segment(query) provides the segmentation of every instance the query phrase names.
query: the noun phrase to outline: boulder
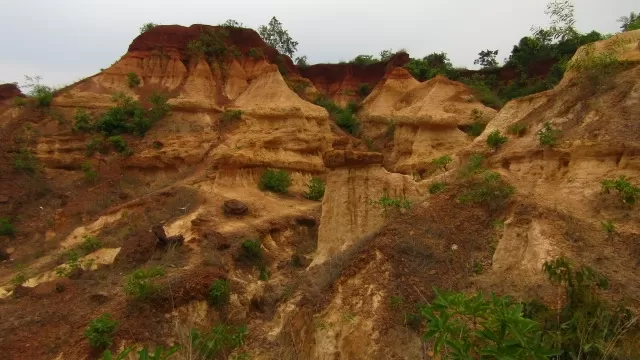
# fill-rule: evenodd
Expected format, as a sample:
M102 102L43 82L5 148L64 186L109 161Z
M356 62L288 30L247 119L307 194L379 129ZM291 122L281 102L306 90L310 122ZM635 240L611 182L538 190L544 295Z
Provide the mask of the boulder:
M247 213L248 209L247 205L240 201L238 200L232 199L230 200L226 200L223 205L223 209L225 214L228 215L243 215Z

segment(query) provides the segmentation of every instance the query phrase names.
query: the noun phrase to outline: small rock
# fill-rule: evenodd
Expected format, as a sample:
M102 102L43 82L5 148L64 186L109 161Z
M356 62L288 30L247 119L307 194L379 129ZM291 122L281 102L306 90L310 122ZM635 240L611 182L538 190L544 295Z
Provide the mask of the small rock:
M55 292L60 293L64 291L65 289L64 285L63 285L60 283L56 283L55 288Z
M226 200L223 205L223 209L225 214L230 215L243 215L247 213L248 211L248 207L242 202L238 200L232 199L230 200Z
M451 247L451 249L455 251L456 250L458 249L458 246L455 244L454 243Z
M430 275L435 275L437 273L436 270L432 270L427 273Z

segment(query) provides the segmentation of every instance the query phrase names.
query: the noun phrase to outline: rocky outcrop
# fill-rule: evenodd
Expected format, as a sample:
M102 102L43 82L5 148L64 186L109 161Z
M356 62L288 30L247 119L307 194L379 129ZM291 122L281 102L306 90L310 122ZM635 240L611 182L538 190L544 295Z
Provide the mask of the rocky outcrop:
M460 128L479 119L486 122L494 116L496 111L483 105L475 99L471 90L461 83L449 80L441 76L422 83L417 82L404 68L396 68L389 72L362 104L362 110L357 114L363 124L363 133L370 138L385 137L392 140L392 149L388 152L386 163L396 171L405 173L420 172L426 169L434 158L444 155L450 155L470 144L472 140Z
M380 62L368 65L359 65L351 63L337 64L318 64L305 67L299 69L301 76L310 80L319 92L326 95L340 105L345 107L349 102L358 101L364 97L358 94L360 87L364 85L370 89L374 88L387 72L395 67L400 67L405 65L409 60L409 54L402 52L396 54L386 62ZM365 98L367 94L363 94Z
M24 96L19 88L16 84L12 83L8 83L4 84L0 84L0 103L5 101L7 100L11 100L16 97L24 97Z

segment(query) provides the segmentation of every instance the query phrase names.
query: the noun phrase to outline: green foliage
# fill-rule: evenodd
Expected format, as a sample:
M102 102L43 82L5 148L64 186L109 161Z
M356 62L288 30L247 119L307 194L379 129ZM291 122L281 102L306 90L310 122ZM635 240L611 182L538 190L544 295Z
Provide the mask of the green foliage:
M262 59L264 56L262 49L258 48L251 48L248 53L249 56L255 59Z
M432 160L432 164L439 169L441 169L444 174L445 172L446 174L448 165L453 162L453 160L450 155L445 155ZM446 183L446 178L445 181Z
M356 65L360 65L360 66L373 64L378 62L381 60L379 60L372 55L358 55L350 62Z
M75 132L92 132L95 127L94 121L86 110L82 108L77 108L75 116L75 122L72 129Z
M115 147L118 152L124 155L128 156L132 154L132 150L130 149L126 140L119 135L115 136L111 136L106 140Z
M562 257L546 262L543 266L543 270L547 277L554 283L565 288L566 296L561 298L564 302L557 314L541 311L533 312L530 316L546 324L549 329L557 329L557 331L549 331L543 339L556 347L564 350L564 355L559 359L566 360L579 358L584 359L602 359L613 353L615 343L625 336L625 332L633 328L637 328L629 310L619 305L612 306L601 299L597 292L607 289L609 284L607 278L588 266L576 268L570 260Z
M251 262L259 262L262 258L262 249L260 241L257 239L255 240L247 240L242 243L241 249L241 258L242 258Z
M359 97L360 97L364 98L370 94L372 90L370 85L367 83L361 83L358 87L357 93Z
M500 359L536 359L545 360L554 355L558 355L561 351L554 351L541 342L542 331L539 324L533 320L527 319L522 316L523 305L513 302L509 297L499 297L494 294L487 300L481 293L474 295L467 295L460 293L442 293L435 289L436 297L431 304L421 308L421 315L428 320L428 329L425 335L425 339L434 339L434 351L436 355L441 354L446 358L459 359L493 358Z
M552 128L550 122L545 122L544 126L537 133L539 138L539 142L542 147L547 147L551 148L556 147L558 134L558 130Z
M14 236L15 234L15 228L14 226L8 218L0 217L0 236Z
M519 123L517 123L510 126L509 126L508 130L507 130L509 134L513 135L520 136L520 137L524 135L527 129L526 125Z
M595 44L590 44L586 46L580 56L575 57L568 65L568 69L579 72L581 76L577 80L590 89L599 89L605 86L611 82L614 75L624 69L624 62L618 59L618 54L622 52L624 45L621 40L612 43L608 48L597 51Z
M108 153L108 146L101 137L97 136L96 136L91 139L87 145L87 149L86 152L87 156L91 156L97 152L104 154Z
M267 26L259 26L258 32L262 39L268 44L277 50L281 53L292 57L297 50L298 42L292 39L287 30L282 29L282 24L274 15Z
M312 177L312 178L308 184L308 188L307 192L303 195L308 199L317 201L321 200L324 195L325 191L325 184L322 179L316 177Z
M441 192L445 190L447 185L443 182L434 182L429 185L428 190L430 194L435 194Z
M420 81L426 81L438 75L442 75L455 80L458 76L446 53L432 53L420 59L411 59L404 67L411 73L413 77Z
M508 141L507 137L502 135L501 134L499 130L493 130L488 136L486 140L488 146L492 148L497 150L499 148L505 143Z
M640 187L632 185L625 176L621 176L617 179L606 179L601 181L602 193L607 194L614 190L617 192L622 203L626 205L632 205L636 203L640 197Z
M487 81L478 76L475 76L469 79L462 79L461 81L471 88L475 95L477 99L485 105L492 108L499 110L504 104L504 100L499 97L496 93L492 91L490 87L487 83Z
M459 196L459 200L463 203L471 203L487 205L491 210L496 209L505 204L508 199L515 191L513 187L504 181L498 173L491 171L484 171L478 176L469 179L468 182L469 189Z
M130 88L134 88L140 85L141 81L140 77L134 72L130 72L126 74L127 79L127 83L129 87Z
M248 331L246 326L241 326L237 327L221 324L214 327L207 333L202 333L196 329L192 329L190 334L192 346L200 355L202 359L208 359L227 358L232 350L243 345Z
M260 189L280 193L286 193L292 182L291 178L288 172L281 170L267 169L261 177L259 185Z
M63 257L66 258L66 262L64 265L60 266L55 269L56 275L59 277L66 277L70 276L73 272L82 267L81 261L79 260L80 256L76 250L69 250L63 254Z
M134 350L134 348L133 347L129 347L127 348L126 348L115 356L115 359L114 356L110 350L105 350L102 356L101 360L124 360L128 358L128 354Z
M30 175L34 175L39 169L39 165L37 159L33 153L29 149L25 148L21 148L14 156L14 160L13 167L16 170Z
M148 31L157 26L159 25L151 22L149 22L144 24L140 27L140 34L142 34Z
M230 289L229 282L224 279L216 279L210 287L208 297L211 304L217 307L220 307L224 305L229 301L230 295Z
M112 100L117 105L109 108L97 122L95 128L106 136L112 136L129 133L142 136L150 129L153 124L164 117L171 108L167 103L167 97L158 93L154 93L149 99L150 103L153 105L149 111L145 110L138 101L122 93L118 93L113 96Z
M391 119L387 121L386 137L389 139L393 139L394 137L396 126L397 125L395 121L392 119Z
M88 235L84 234L86 235L83 235L83 241L81 245L80 244L80 249L86 254L92 253L93 252L101 248L102 248L102 243L97 237Z
M240 110L236 110L228 109L230 110L226 110L222 113L221 120L224 123L230 123L241 119L243 112Z
M105 313L90 322L84 334L87 338L91 347L101 349L105 348L111 345L113 340L113 336L117 330L119 322L113 319L109 313Z
M335 120L337 125L346 131L353 135L357 134L359 130L359 126L360 126L359 122L353 113L347 110L343 110L337 114Z
M25 98L21 96L16 96L15 98L14 96L13 103L12 101L14 107L22 107L26 105L27 103Z
M495 59L498 54L498 50L482 50L478 55L478 59L474 60L474 64L482 66L484 68L490 68L497 67L499 62Z
M90 163L86 162L84 162L81 166L81 170L83 171L84 177L86 182L90 183L94 183L96 182L98 178L98 174L93 168Z
M470 136L475 137L480 136L486 127L486 124L478 121L475 121L467 128L466 133Z
M393 49L385 49L380 52L380 60L384 62L388 61L396 54L391 50Z
M372 201L372 204L381 207L385 215L390 209L394 208L399 210L401 209L405 209L407 210L411 208L412 204L410 200L403 196L403 197L394 198L385 193L385 194L381 196L378 200Z
M605 232L609 235L611 235L615 233L615 225L612 221L608 220L606 221L602 221L601 224L602 227Z
M303 56L299 57L296 57L295 59L295 63L298 67L305 68L309 66L309 65L307 61L307 56Z
M270 271L268 269L265 265L261 265L259 268L259 280L263 281L267 281L271 275Z
M466 177L483 172L485 170L483 167L485 159L483 155L479 154L472 154L469 158L468 162L460 169L460 174L462 177Z
M621 27L620 27L623 32L636 30L640 29L640 17L637 13L632 11L629 16L624 16L620 17L617 21L621 23Z
M153 296L158 292L160 288L158 284L156 284L155 279L164 275L165 273L163 269L159 267L152 267L148 268L137 269L127 276L124 289L125 293L139 300L147 299Z
M14 275L11 279L10 282L12 285L16 287L21 285L25 283L28 279L24 272L20 271Z
M53 99L53 93L54 89L48 86L40 84L42 78L39 76L32 77L28 76L25 76L25 83L22 87L30 89L27 95L35 100L38 107L48 107L51 103Z
M232 19L228 19L223 23L219 25L219 26L235 28L245 28L244 24L238 21Z

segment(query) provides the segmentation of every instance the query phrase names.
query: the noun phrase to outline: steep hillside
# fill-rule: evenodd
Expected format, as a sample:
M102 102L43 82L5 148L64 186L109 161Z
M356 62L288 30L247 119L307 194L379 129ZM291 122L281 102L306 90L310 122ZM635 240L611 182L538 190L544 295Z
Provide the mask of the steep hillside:
M299 70L249 28L158 26L138 36L118 62L97 74L53 93L53 99L32 96L16 102L22 95L15 86L0 86L0 351L6 359L101 359L104 349L116 353L130 347L156 349L182 345L170 359L439 359L432 338L425 338L434 288L471 294L480 291L512 296L526 305L511 316L527 323L543 308L559 320L563 303L577 295L546 279L542 264L563 255L578 265L589 265L608 278L610 287L589 293L589 301L624 301L629 319L637 319L640 302L640 220L634 200L640 200L640 84L640 31L621 34L578 51L563 81L555 89L511 101L498 112L481 104L468 86L441 76L420 83L402 67L409 55L398 54L388 62L359 67L352 64L318 65ZM357 110L359 130L349 135L338 127L325 109L310 102L318 93L341 104L363 99ZM637 326L630 320L620 332L601 334L611 359L631 359L640 352ZM602 329L603 315L598 310L586 313L591 328ZM367 97L353 95L365 82L373 89ZM547 335L561 327L547 319ZM596 275L586 269L580 281Z

